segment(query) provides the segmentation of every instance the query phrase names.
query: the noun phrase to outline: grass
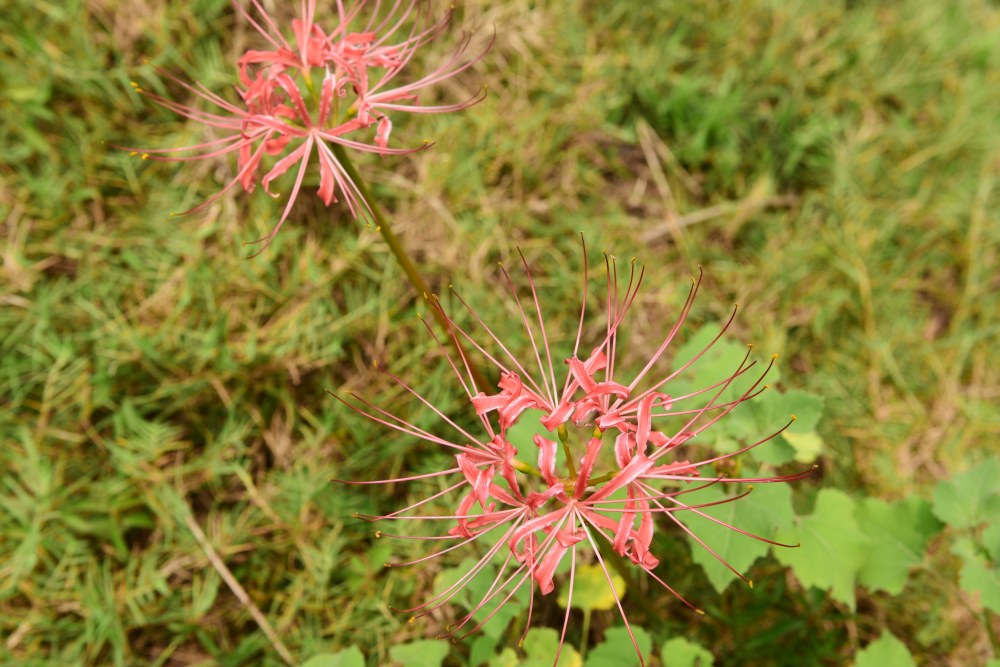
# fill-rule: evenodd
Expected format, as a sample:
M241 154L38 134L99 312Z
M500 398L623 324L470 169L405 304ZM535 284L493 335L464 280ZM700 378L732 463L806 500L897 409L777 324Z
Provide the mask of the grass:
M454 414L462 414L456 389L417 317L422 311L374 230L360 227L307 193L270 249L249 260L245 243L261 236L278 215L275 202L260 194L225 196L204 215L168 217L210 195L232 172L232 163L179 167L141 162L107 144L183 145L201 133L133 93L128 81L162 90L154 64L225 89L231 57L254 38L223 0L133 3L109 0L15 3L0 17L0 212L4 235L0 289L0 629L0 660L8 664L280 664L272 644L218 576L187 525L193 519L297 658L360 642L373 664L385 664L390 645L435 632L445 617L412 626L389 608L420 600L433 581L434 567L385 571L382 562L409 549L378 540L352 513L393 510L408 491L343 488L332 479L381 477L430 468L444 456L350 415L324 392L356 390L433 428L372 366L374 361L408 380ZM815 3L574 0L567 3L467 0L458 9L459 24L496 28L497 45L472 73L447 87L453 98L488 83L489 99L465 113L400 123L395 136L439 142L417 158L361 162L404 240L441 288L449 280L513 341L521 335L495 297L496 265L521 247L537 272L553 322L572 322L581 272L578 231L594 249L643 260L648 272L627 343L626 363L640 361L674 316L691 273L704 266L707 281L693 320L714 321L740 302L735 337L783 355L783 384L825 396L823 475L809 483L887 498L929 495L934 483L996 451L1000 370L994 360L1000 332L1000 186L1000 10L988 0ZM695 624L668 599L652 599L655 615L637 620L658 637L682 632L699 640L725 664L841 663L887 627L924 663L978 664L991 652L975 602L955 587L957 564L945 548L932 547L929 566L945 577L915 574L900 597L862 594L856 614L795 583L772 559L756 567L757 594L731 588L720 597L693 565L671 583L709 608L711 620ZM672 539L661 545L677 563L691 563L686 542ZM595 614L595 636L616 619Z

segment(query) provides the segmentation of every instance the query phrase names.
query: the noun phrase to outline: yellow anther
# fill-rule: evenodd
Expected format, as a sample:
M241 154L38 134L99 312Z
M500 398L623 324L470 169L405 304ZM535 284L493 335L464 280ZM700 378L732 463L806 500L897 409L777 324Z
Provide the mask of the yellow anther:
M753 580L748 580L748 584L750 589L752 589L754 588L754 584Z
M705 614L704 610L700 609L695 609L695 612L700 615L705 615Z
M131 86L138 89L139 88L139 84L136 81L132 80L134 81L130 81Z
M139 153L136 151L132 151L128 154L133 157L137 155Z
M594 438L598 438L602 437L603 433L603 432L599 427L595 427L593 431L593 436Z
M798 420L797 419L797 416L793 414L791 416L791 420L794 421Z
M408 619L407 623L411 624L415 623L416 619L416 617L414 616Z
M380 539L383 535L382 531L380 530L376 530L374 533L374 535L376 539Z
M771 355L771 359L773 360L777 359L780 355L777 353L775 353Z
M146 160L149 158L149 154L147 153L143 153L141 157L141 159Z
M752 349L753 347L753 343L748 343L750 344L747 344L748 349Z

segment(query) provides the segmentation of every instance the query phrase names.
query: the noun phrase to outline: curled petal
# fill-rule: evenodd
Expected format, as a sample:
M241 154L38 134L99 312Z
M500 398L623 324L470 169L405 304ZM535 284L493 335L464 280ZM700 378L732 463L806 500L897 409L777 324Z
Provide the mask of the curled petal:
M542 595L547 595L554 590L553 576L556 569L570 547L584 539L583 531L561 528L556 531L555 543L546 553L535 569L533 576L539 585L539 589Z
M383 148L387 147L389 138L392 128L392 124L390 120L387 116L382 116L378 123L375 139L375 143Z
M581 466L574 495L578 498L582 496L587 486L592 471L603 444L601 437L595 437L590 439L587 445L584 456L581 461Z
M540 472L547 484L553 485L559 481L555 473L555 467L557 443L554 441L544 437L536 433L533 437L534 444L539 448L538 459L538 467Z
M282 175L297 162L304 163L308 158L312 143L310 140L302 144L291 153L278 161L266 175L262 178L261 185L272 197L277 195L271 192L268 185L274 180Z

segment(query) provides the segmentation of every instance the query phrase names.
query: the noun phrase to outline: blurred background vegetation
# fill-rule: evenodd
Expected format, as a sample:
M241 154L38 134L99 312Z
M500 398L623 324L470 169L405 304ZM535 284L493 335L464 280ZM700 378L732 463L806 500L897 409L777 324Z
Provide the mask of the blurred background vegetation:
M440 565L385 571L384 561L423 549L380 541L352 513L393 511L420 489L346 488L333 479L385 477L439 465L447 456L349 414L324 392L354 390L433 429L438 422L408 404L373 362L407 379L453 415L468 415L440 354L419 323L420 307L377 234L307 193L270 249L248 260L248 246L277 220L278 204L260 192L225 196L205 214L169 217L209 196L234 173L232 162L167 165L146 163L108 146L113 143L166 147L202 141L203 131L136 95L129 82L187 99L153 70L159 65L222 92L231 86L234 57L258 38L225 0L63 0L56 2L11 1L0 15L0 260L0 659L6 664L223 665L280 664L272 644L222 581L188 527L196 522L297 659L358 644L373 664L390 664L389 647L435 634L452 619L448 611L413 624L393 610L426 599ZM396 142L438 141L434 149L415 157L361 160L404 241L442 289L451 281L516 346L523 336L496 295L497 263L522 248L539 280L552 326L573 321L581 287L580 231L592 250L642 259L648 274L621 347L626 364L645 359L675 316L693 273L703 266L706 278L688 334L742 306L730 338L781 354L781 386L823 396L821 471L795 488L795 507L807 515L820 488L837 488L857 498L931 499L938 485L996 453L1000 421L1000 264L1000 8L990 0L869 2L621 0L458 2L455 31L417 57L433 63L465 27L496 32L496 46L477 67L439 92L452 100L489 85L487 101L463 113L397 122ZM882 633L892 632L922 664L984 665L1000 625L981 597L963 585L950 527L935 537L898 595L856 588L856 608L802 583L770 555L753 566L756 589L711 587L680 531L665 531L670 583L710 612L697 618L651 587L642 605L627 595L631 618L659 640L682 634L709 649L719 664L843 664ZM594 614L592 643L621 621L609 610ZM445 664L465 664L469 647L457 644Z

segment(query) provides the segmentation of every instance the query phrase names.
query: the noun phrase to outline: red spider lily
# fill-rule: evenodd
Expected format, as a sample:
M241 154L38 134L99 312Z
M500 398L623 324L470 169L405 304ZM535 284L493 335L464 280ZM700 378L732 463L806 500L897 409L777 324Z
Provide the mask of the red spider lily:
M239 102L230 102L199 83L190 84L165 73L174 82L216 108L210 112L142 90L152 100L174 112L222 132L223 137L190 146L161 149L130 149L146 158L170 161L211 159L231 152L237 155L238 174L217 193L185 213L205 208L238 183L249 193L257 182L271 195L270 183L297 165L291 192L277 224L262 241L267 245L287 219L301 189L312 154L316 156L320 176L318 194L326 206L337 200L338 190L353 217L358 218L371 213L368 203L335 153L346 148L381 155L402 155L429 148L430 141L414 148L390 148L391 112L444 113L464 109L484 99L484 90L463 102L441 105L420 105L418 92L462 72L481 58L487 49L466 58L472 36L464 36L448 59L413 82L394 86L397 77L420 48L439 36L449 23L450 13L440 20L431 21L424 2L397 0L383 9L381 1L358 0L348 6L337 0L335 26L327 33L316 21L316 0L301 0L299 18L290 21L294 44L285 39L276 19L266 12L259 0L250 0L252 11L233 0L236 10L256 29L270 48L246 51L238 61L237 73ZM269 168L261 174L264 157L274 158ZM400 40L393 41L405 26L410 26Z
M641 286L643 271L634 265L626 287L620 291L615 262L607 258L606 316L600 340L586 355L580 354L587 309L587 273L577 331L561 382L558 378L533 278L522 255L532 302L527 310L506 269L502 272L531 347L529 355L517 356L463 299L458 298L498 351L496 355L451 318L452 336L463 339L497 369L500 377L496 391L488 395L475 385L467 357L447 358L485 433L475 437L400 379L392 379L461 435L451 440L433 434L358 397L363 406L348 405L374 421L455 452L456 467L413 477L354 483L377 484L440 477L452 478L446 488L405 508L372 520L443 521L452 524L444 534L415 539L455 541L449 546L402 566L432 559L474 542L493 542L473 567L451 586L410 611L424 615L444 605L501 553L505 562L485 594L450 630L463 630L481 609L488 613L469 633L475 632L526 584L546 595L555 588L555 570L569 554L570 570L568 596L559 647L566 639L579 546L586 547L603 570L633 644L635 640L599 543L644 571L687 606L699 611L653 571L660 562L650 551L657 515L664 515L745 581L744 577L674 515L688 511L740 533L771 544L779 543L743 530L702 511L707 506L737 501L751 490L706 505L685 502L684 495L718 483L767 483L798 480L810 472L786 476L732 478L716 474L711 467L769 441L792 423L735 452L691 460L686 457L700 434L765 389L762 382L774 361L737 393L733 384L756 366L749 352L732 372L706 387L671 395L672 381L703 357L732 324L736 309L719 332L701 351L645 383L687 319L702 279L695 279L678 317L647 363L635 373L625 377L616 367L618 331ZM508 437L511 426L530 418L556 436L533 435L537 467L516 458L518 450ZM445 497L458 505L453 514L414 515L413 510ZM556 463L561 448L566 470ZM531 604L524 632L531 626Z

